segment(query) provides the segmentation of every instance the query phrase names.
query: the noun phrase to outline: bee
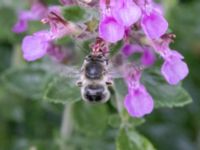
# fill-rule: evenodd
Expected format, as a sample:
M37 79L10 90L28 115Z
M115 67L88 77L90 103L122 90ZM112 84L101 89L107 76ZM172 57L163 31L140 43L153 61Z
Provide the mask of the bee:
M124 64L123 59L120 57L116 57L115 62L111 60L107 54L107 47L103 41L102 43L102 39L97 39L95 44L92 47L92 52L88 55L86 56L82 65L83 66L79 68L74 66L68 66L57 64L45 65L45 69L49 71L54 71L54 73L59 73L59 75L69 78L75 78L77 82L73 84L77 85L80 89L80 91L82 99L87 102L92 103L104 103L108 101L111 97L111 93L114 89L114 83L113 79L120 78L124 77L123 76L123 72L126 70L119 68L130 68L133 67L126 63L126 67L125 67L121 64Z
M94 103L97 102L103 103L108 101L110 98L110 94L111 96L109 89L113 84L113 82L111 78L108 73L108 58L105 56L101 54L96 55L92 54L91 54L87 56L86 56L81 70L81 74L80 79L77 83L77 84L81 89L81 93L83 100Z

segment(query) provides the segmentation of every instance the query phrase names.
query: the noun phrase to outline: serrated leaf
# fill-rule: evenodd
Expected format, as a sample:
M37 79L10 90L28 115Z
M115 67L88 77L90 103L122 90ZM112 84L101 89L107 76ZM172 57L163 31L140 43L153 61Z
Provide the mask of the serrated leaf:
M83 101L82 101L75 104L73 110L73 116L75 125L77 130L87 135L92 136L100 136L106 128L108 120L108 112L107 108L105 104L90 104Z
M144 137L135 131L133 130L126 130L123 128L122 128L119 133L116 143L116 149L119 150L155 150L154 146Z
M180 85L174 86L168 84L160 74L158 70L153 71L153 70L145 72L144 73L142 80L147 89L152 96L155 102L155 106L158 107L181 107L192 102L192 99L185 89Z
M49 83L47 88L45 92L44 98L45 100L50 102L66 104L67 103L77 102L77 101L81 100L81 97L80 90L75 83L76 83L76 80L72 78L58 77L53 80L53 81Z
M49 80L49 75L47 75L45 71L41 69L37 68L26 67L24 68L12 68L6 71L2 74L2 80L5 85L11 90L21 95L29 98L38 99L42 98L44 89L48 80Z
M151 95L153 98L155 102L155 106L158 108L159 107L181 107L192 102L192 99L186 90L180 85L175 86L171 85L168 84L160 74L158 70L154 68L151 68L151 70L147 70L143 72L142 80L142 84L144 84L148 91ZM125 96L127 92L127 89L123 81L124 80L119 79L117 80L115 80L115 86L117 90L119 95Z
M67 6L65 7L64 7L62 11L63 13L64 18L69 21L76 22L78 22L84 19L85 19L86 11L82 8L78 6Z

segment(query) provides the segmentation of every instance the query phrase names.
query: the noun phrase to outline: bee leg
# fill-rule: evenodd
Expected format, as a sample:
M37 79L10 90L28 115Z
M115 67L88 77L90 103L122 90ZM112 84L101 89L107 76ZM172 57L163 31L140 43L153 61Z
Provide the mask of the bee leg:
M106 80L106 85L110 87L111 86L113 86L113 81L112 80L108 80L107 82Z
M82 80L81 82L80 80L76 82L76 84L78 87L82 87Z

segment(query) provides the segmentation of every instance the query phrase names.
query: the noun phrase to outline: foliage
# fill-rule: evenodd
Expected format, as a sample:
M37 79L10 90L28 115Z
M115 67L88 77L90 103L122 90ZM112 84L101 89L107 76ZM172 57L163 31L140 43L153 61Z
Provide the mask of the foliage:
M172 45L178 49L183 49L187 60L191 69L191 73L188 79L183 85L173 86L169 86L160 74L156 67L146 71L142 78L142 82L147 86L147 89L155 99L156 109L152 115L144 119L131 118L123 108L118 108L118 103L122 103L127 90L123 81L119 79L115 81L115 87L119 93L113 92L112 100L105 104L91 105L81 100L80 92L75 79L70 79L51 72L41 67L47 60L40 61L36 63L25 63L19 58L15 48L23 38L11 32L11 29L16 17L14 12L20 7L18 3L11 1L12 5L7 5L5 1L0 2L0 10L2 17L0 20L0 26L5 28L0 28L0 74L1 78L0 83L0 149L12 150L37 148L38 150L49 149L85 150L115 150L153 150L157 149L186 150L194 150L198 149L198 144L200 124L199 118L199 101L200 95L198 92L200 88L199 67L199 42L199 20L196 15L200 7L198 0L192 2L186 1L173 4L170 9L172 12L167 15L172 25L171 29L177 34L177 45ZM73 105L70 114L72 130L69 137L64 139L60 135L61 117L65 105ZM63 9L64 16L67 20L77 22L84 19L92 10L84 10L80 7L72 6ZM71 41L75 46L75 51L81 54L75 59L79 61L81 56L85 55L84 51L80 51L89 42L86 41L78 45L76 41ZM112 53L116 53L121 46L120 43L112 46ZM167 110L168 108L177 107L182 107L192 102L193 97L195 103L187 107ZM96 29L96 22L88 22L92 26L91 31ZM28 32L35 32L35 25ZM188 94L187 90L191 93L192 97ZM51 1L52 5L57 2ZM93 21L96 21L94 16Z

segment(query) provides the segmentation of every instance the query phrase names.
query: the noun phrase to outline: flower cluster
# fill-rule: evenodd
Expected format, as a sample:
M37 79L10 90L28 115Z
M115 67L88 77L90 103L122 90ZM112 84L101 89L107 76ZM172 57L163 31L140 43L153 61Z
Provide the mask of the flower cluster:
M144 68L149 67L154 64L156 58L155 53L159 54L164 60L161 69L161 73L169 84L173 85L177 84L186 77L189 71L187 65L183 60L183 56L175 50L170 49L170 43L173 41L174 35L167 33L168 27L168 23L163 15L164 13L162 7L157 4L152 0L99 0L100 16L98 30L98 36L107 42L112 44L122 40L124 43L121 53L125 59L137 53L141 53L140 62ZM30 11L23 11L19 12L18 21L13 28L14 32L18 33L26 31L28 26L28 21L35 20L41 20L42 23L49 24L50 28L51 29L39 31L25 37L22 43L22 49L24 58L28 61L33 61L42 57L48 54L61 60L63 56L61 52L62 47L55 45L53 41L62 37L76 33L79 30L76 24L65 20L62 15L60 6L54 6L48 7L39 0L35 0ZM128 71L124 74L124 78L127 84L128 89L128 93L125 98L124 105L131 116L136 117L141 117L152 112L154 105L153 99L146 88L140 81L143 69L135 69L134 67L130 67ZM82 0L87 6L92 7L99 3L95 0ZM75 3L71 0L59 0L64 5L79 4ZM136 62L130 62L133 64Z
M35 20L39 20L43 23L45 24L49 24L50 28L48 31L48 29L39 31L33 34L34 35L29 35L24 38L22 44L22 50L24 59L28 61L34 61L41 58L47 54L54 57L59 61L61 61L65 57L65 53L62 54L62 51L63 47L55 45L53 41L55 40L74 33L77 31L77 27L72 23L64 20L61 14L61 7L59 6L55 6L47 7L40 1L38 0L34 1L34 2L30 11L22 11L22 13L19 13L19 19L18 21L13 28L13 31L17 33L26 31L27 29L27 25L28 21ZM37 12L36 14L34 13ZM28 17L23 17L26 16Z
M161 73L169 84L174 85L178 84L182 80L186 77L189 71L187 65L183 60L183 56L175 50L171 50L169 46L173 40L174 36L173 34L167 34L168 26L168 22L164 17L162 7L150 0L100 0L101 18L99 26L99 36L108 42L115 43L120 40L124 40L125 42L124 46L121 51L125 58L130 56L137 52L142 53L142 56L140 62L143 66L147 67L153 64L155 60L155 56L153 51L159 54L164 60L164 62L161 68ZM153 99L145 88L145 86L140 83L140 78L143 70L138 70L134 68L129 68L128 74L125 74L125 78L128 88L128 93L126 97L124 103L125 107L131 116L136 117L141 117L152 112L153 108Z

